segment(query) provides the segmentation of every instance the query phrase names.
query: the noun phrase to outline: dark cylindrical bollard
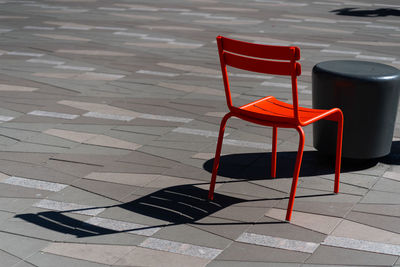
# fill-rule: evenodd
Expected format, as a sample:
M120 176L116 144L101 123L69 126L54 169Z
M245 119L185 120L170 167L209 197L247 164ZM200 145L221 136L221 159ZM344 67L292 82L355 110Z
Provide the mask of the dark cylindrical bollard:
M343 143L342 154L343 158L362 159L368 159L381 157L390 153L399 99L400 81L400 71L394 67L383 64L363 61L337 60L323 62L314 66L312 74L312 96L313 108L320 109L329 109L337 106L343 111L344 117ZM317 121L313 126L314 147L324 153L335 154L337 124L329 121Z

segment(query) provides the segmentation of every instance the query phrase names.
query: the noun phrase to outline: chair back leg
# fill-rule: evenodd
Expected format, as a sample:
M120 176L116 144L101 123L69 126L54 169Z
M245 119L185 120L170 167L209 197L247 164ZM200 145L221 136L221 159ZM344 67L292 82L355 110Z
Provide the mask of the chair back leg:
M339 112L338 117L337 141L336 154L335 174L335 176L334 193L338 193L339 191L340 171L341 167L341 157L342 149L343 129L343 116L342 112Z
M299 144L298 149L295 166L292 183L291 189L288 206L286 216L286 221L290 221L292 213L296 191L300 170L303 154L304 148L305 138L303 129L299 126L297 126L296 130L298 131L299 135Z
M276 171L277 153L277 127L274 126L273 129L272 147L271 162L271 177L274 178L276 177Z
M208 196L208 200L213 200L213 196L215 187L216 179L219 165L220 157L224 135L225 128L227 120L233 115L231 113L227 113L223 118L221 121L219 133L216 150L214 160L210 185Z

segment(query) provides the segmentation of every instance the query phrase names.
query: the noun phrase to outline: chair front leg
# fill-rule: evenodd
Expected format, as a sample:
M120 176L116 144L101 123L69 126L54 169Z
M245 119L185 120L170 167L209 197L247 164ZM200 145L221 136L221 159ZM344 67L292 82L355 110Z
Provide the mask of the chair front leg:
M343 114L342 112L338 112L338 121L337 138L336 157L335 172L335 176L334 193L338 193L339 191L340 174L341 164L342 145L343 135Z
M225 115L221 121L219 133L216 150L214 160L212 172L212 175L209 189L208 198L209 200L213 200L213 196L215 187L216 179L217 174L219 165L220 157L224 135L225 128L227 120L232 116L231 112L230 112Z
M299 135L299 144L298 149L295 166L292 183L291 189L288 206L286 216L286 221L290 221L292 213L296 191L300 170L303 154L304 148L305 138L303 129L299 126L297 126L296 130L298 131Z
M273 129L272 147L271 162L271 177L274 178L276 177L276 171L277 153L277 127L274 126Z

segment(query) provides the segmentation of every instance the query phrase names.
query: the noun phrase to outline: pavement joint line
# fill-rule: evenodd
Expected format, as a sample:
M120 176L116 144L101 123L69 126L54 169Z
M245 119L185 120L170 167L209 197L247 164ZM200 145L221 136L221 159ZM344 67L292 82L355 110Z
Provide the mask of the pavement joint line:
M139 246L140 247L148 248L175 253L185 255L202 258L209 259L213 259L217 257L223 250L200 246L184 243L155 238L150 237L143 241Z
M2 181L2 183L18 186L43 190L55 192L58 192L64 189L70 185L45 181L27 178L12 176L10 177Z

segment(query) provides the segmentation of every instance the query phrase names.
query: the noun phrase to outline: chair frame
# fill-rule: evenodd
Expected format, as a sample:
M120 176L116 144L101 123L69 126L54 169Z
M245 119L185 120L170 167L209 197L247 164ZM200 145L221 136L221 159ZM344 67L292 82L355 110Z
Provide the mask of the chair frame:
M221 36L217 36L217 42L220 62L224 85L227 104L230 111L222 118L219 132L212 173L208 197L209 201L213 199L216 180L219 164L226 123L232 116L237 117L246 121L265 126L269 126L273 128L271 165L271 177L276 178L277 146L277 140L278 128L295 128L299 134L299 142L286 216L286 220L290 222L292 213L304 148L305 140L305 136L302 127L322 119L334 121L338 122L337 134L335 173L334 193L339 193L339 188L343 127L343 115L340 109L336 108L328 110L320 110L301 108L299 110L297 83L297 78L301 73L301 65L296 61L300 59L300 48L292 46L275 46L251 43L231 39ZM235 107L232 102L227 69L227 65L232 67L250 71L276 75L283 75L291 77L293 103L291 107L293 111L292 115L283 118L278 116L267 115L261 116L244 111L245 108L256 103L269 100L271 96L265 97L240 107ZM299 114L303 112L318 112L316 116L303 120Z

